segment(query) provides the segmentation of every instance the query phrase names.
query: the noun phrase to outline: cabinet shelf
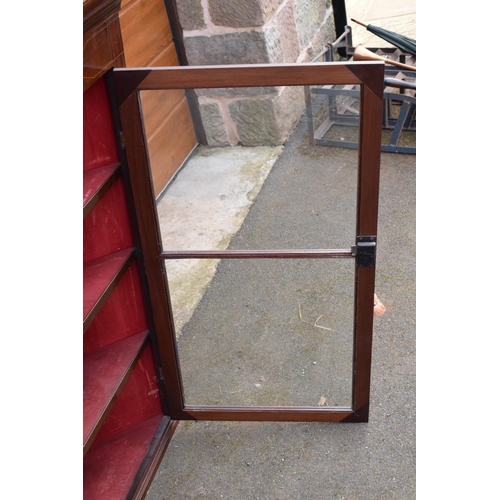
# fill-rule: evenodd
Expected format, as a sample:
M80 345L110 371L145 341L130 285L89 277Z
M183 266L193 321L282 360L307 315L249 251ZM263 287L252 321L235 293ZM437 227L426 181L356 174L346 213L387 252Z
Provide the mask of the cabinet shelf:
M83 217L85 218L119 176L121 174L120 163L113 163L109 165L84 171L83 176Z
M83 398L84 415L83 436L84 455L86 454L120 391L127 380L145 347L148 340L148 331L143 331L132 336L85 354L83 364L83 381L84 385Z
M161 425L168 417L158 415L95 443L84 458L83 490L85 500L121 500L129 498L128 494L130 489L134 484L137 473L150 449L153 442Z
M88 327L100 309L132 262L135 256L135 248L128 248L109 255L93 260L84 264L83 273L83 319L84 332Z

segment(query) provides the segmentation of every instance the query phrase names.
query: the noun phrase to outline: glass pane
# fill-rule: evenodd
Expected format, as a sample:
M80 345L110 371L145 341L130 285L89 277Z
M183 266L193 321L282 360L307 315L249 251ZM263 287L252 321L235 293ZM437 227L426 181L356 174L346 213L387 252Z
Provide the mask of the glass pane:
M341 87L274 87L161 91L143 91L141 95L151 171L155 192L163 250L238 250L349 249L355 242L358 159L359 86ZM165 264L174 317L186 405L249 406L351 406L352 377L354 270L354 259L168 259ZM185 162L176 166L174 153L182 150L186 133L179 110L189 102L199 110L207 143L197 147ZM176 103L172 112L161 113L163 103Z
M319 93L330 89L294 87L264 87L232 89L203 89L192 92L201 115L208 145L199 146L164 187L154 186L158 192L157 205L164 250L283 249L349 249L355 242L357 167L357 152L330 144L322 145L324 134L335 135L334 114L341 122L358 105L349 101L350 107L342 104L343 95L338 102L330 95ZM163 178L158 172L163 167L156 150L160 141L152 126L146 125L153 180ZM358 128L356 115L346 127L344 138L357 141ZM149 94L157 91L145 91L146 101L151 101ZM360 92L350 86L349 92ZM167 135L164 140L173 140ZM165 156L165 163L171 160Z
M353 332L354 261L350 259L225 259L218 261L166 261L167 275L172 289L180 364L186 405L259 406L347 406L351 405ZM183 287L181 294L194 296L190 311L186 310L187 299L177 300L175 290L181 284L171 277L183 262L188 262L191 267L206 268L217 269L214 276L204 290L197 288L201 283Z
M357 149L359 137L359 124L360 92L359 85L335 85L331 86L318 87L311 89L312 99L312 113L314 122L318 124L315 128L315 136L317 143L323 146L337 147L353 149Z

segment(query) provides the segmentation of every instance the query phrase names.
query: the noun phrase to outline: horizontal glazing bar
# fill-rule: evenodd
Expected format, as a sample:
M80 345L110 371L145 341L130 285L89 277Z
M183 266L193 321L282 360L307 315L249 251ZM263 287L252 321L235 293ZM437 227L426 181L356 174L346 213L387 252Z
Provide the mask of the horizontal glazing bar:
M160 258L165 259L234 259L257 258L350 258L355 256L351 250L343 249L338 250L217 250L195 251L188 250L186 251L164 251L160 253Z

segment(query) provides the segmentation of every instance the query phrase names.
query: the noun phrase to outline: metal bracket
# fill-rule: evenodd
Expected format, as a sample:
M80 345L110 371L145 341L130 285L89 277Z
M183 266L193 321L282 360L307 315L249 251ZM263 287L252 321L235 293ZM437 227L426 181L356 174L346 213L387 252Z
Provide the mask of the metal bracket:
M374 267L376 259L376 236L357 236L356 241L356 245L351 247L352 253L356 258L356 267Z

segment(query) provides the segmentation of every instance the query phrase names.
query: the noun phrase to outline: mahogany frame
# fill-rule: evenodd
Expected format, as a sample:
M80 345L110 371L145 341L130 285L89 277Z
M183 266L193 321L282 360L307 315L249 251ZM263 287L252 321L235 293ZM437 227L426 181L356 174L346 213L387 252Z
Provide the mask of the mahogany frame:
M169 415L174 420L284 421L349 422L367 422L369 414L373 314L373 300L375 284L375 253L368 264L351 250L201 251L163 252L156 205L150 172L140 96L142 90L278 86L340 85L355 84L360 86L360 110L356 228L357 240L376 242L377 230L384 76L384 62L350 62L346 63L318 63L262 65L204 66L157 68L114 69L113 74L121 121L121 131L124 141L134 200L159 352L161 381L165 385ZM267 406L233 407L185 404L169 291L162 260L170 258L356 258L355 285L352 395L351 407Z

